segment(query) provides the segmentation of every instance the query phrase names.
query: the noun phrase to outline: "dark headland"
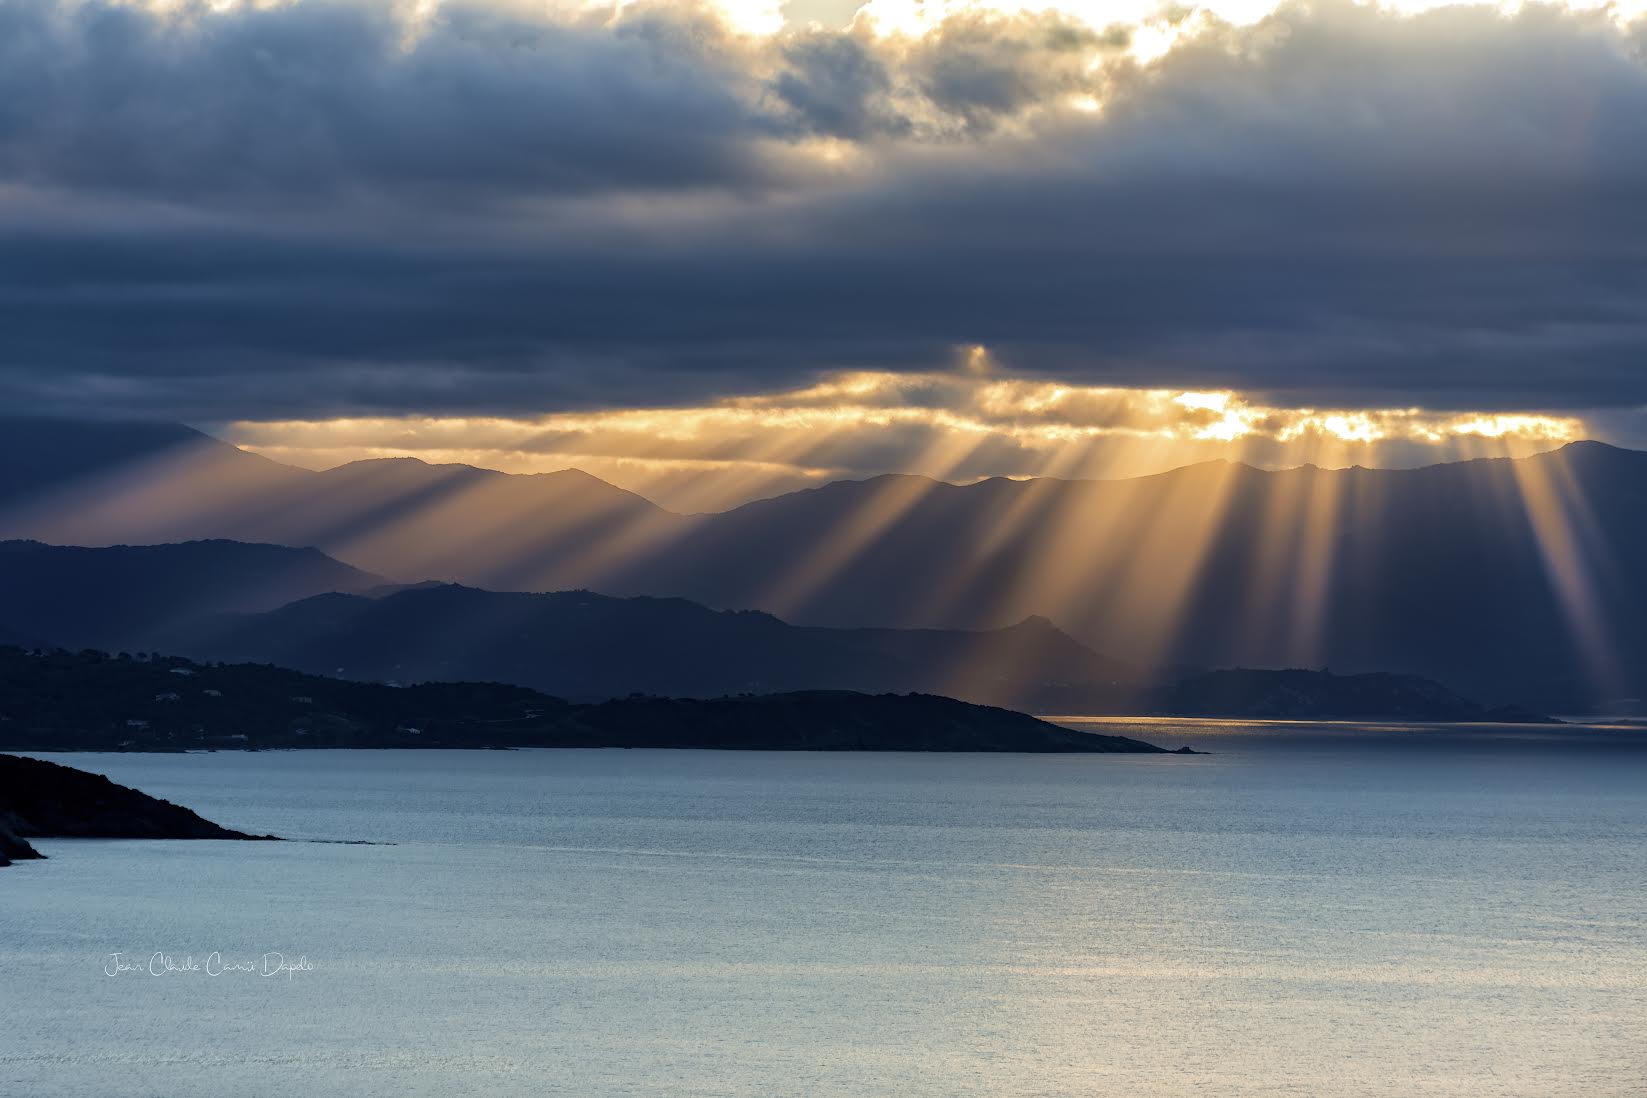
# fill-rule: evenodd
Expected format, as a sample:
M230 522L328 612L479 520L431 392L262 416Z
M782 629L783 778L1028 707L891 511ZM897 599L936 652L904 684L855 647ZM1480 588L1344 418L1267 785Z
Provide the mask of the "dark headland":
M1068 730L1021 713L924 694L865 694L842 691L812 691L702 699L632 697L579 705L522 687L491 683L433 682L402 687L321 677L262 664L208 665L182 659L0 648L0 750L57 751L167 751L292 748L696 748L762 750L1079 753L1161 753L1163 749L1139 740Z
M222 827L185 808L115 783L105 777L47 761L0 754L0 866L12 861L43 857L27 841L33 838L185 839L273 839L273 836L254 836Z

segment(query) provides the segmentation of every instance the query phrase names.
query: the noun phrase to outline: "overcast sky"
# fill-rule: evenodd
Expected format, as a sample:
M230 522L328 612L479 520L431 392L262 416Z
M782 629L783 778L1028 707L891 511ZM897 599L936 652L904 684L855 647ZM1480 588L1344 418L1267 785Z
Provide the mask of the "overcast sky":
M518 419L635 408L703 408L811 387L851 372L965 376L968 354L987 353L989 378L1110 389L1229 391L1263 407L1534 413L1578 419L1586 433L1640 444L1647 391L1647 24L1615 9L1449 7L1409 14L1345 4L1200 9L1093 3L1029 14L961 5L791 3L785 23L757 4L634 3L615 9L499 3L392 4L326 0L234 7L0 0L0 404L26 411L163 416L210 424L482 416Z

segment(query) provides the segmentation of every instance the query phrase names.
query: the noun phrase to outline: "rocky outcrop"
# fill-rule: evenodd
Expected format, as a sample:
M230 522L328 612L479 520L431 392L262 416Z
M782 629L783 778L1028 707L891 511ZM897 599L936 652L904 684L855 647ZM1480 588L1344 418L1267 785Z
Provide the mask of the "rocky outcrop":
M25 840L17 836L7 827L0 825L0 867L8 866L15 860L43 859L45 857L36 850Z
M270 839L274 836L254 836L220 826L183 807L114 783L105 777L58 764L24 757L0 755L0 852L12 859L40 856L25 840L33 838L230 839Z

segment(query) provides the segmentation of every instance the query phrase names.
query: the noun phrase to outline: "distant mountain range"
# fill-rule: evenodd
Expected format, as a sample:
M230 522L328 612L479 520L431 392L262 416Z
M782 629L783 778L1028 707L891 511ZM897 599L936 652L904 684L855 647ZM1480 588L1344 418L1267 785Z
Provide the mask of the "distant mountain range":
M220 541L204 541L172 545L93 548L53 546L29 541L0 542L0 643L53 644L115 649L148 647L154 639L209 615L238 611L269 610L321 592L368 590L383 585L383 579L339 562L316 550Z
M0 433L0 532L82 545L216 537L310 546L397 581L449 580L502 590L592 589L611 595L679 596L717 608L758 608L804 626L996 629L1039 615L1086 645L1141 667L1316 667L1428 675L1476 697L1574 711L1647 692L1647 454L1584 442L1531 458L1479 460L1408 470L1263 470L1218 461L1125 481L990 480L962 487L905 475L836 483L711 515L679 516L580 472L519 476L401 459L358 462L319 474L279 465L184 428L19 421Z
M692 522L578 470L521 476L459 465L432 466L410 458L366 460L319 472L279 464L180 425L0 419L0 535L74 545L138 544L217 539L317 548L356 565L409 583L429 579L460 581L495 589L540 590L585 586L567 579L597 573L627 545L660 543Z
M753 611L715 611L683 599L614 598L583 591L538 594L494 592L435 583L395 587L312 550L211 541L143 547L69 548L26 542L0 543L0 609L7 631L33 645L177 653L218 660L266 662L313 673L377 681L475 680L509 682L586 702L635 693L682 697L824 689L940 693L992 704L1032 709L1046 689L1104 688L1137 679L1135 670L1093 652L1041 618L990 631L807 628Z
M338 594L316 596L271 612L220 617L162 639L156 647L204 658L268 662L314 672L381 681L492 680L514 683L582 701L639 693L676 698L816 689L936 693L1010 708L1037 709L1047 688L1106 687L1133 679L1134 671L1094 653L1041 618L990 631L843 629L792 626L765 613L717 611L680 599L618 599L581 591L537 594L491 592L455 586L412 588L378 598Z
M223 612L236 593L339 583L361 588L372 579L312 551L203 541L174 546L62 549L24 542L0 547L6 582L31 614L20 619L24 630L52 646L178 653L217 661L266 663L336 678L402 684L441 681L499 681L583 702L636 695L697 699L816 690L940 694L978 703L1036 712L1222 715L1263 717L1408 719L1465 721L1537 719L1534 714L1492 711L1421 677L1389 675L1340 676L1320 671L1226 671L1158 679L1093 652L1044 619L1032 618L997 631L800 628L758 611L715 611L682 599L615 598L582 591L538 594L486 591L444 584L366 587L364 595L332 591L259 612ZM213 581L192 586L190 574Z
M698 700L640 698L576 705L526 689L495 684L435 683L402 688L317 677L262 665L200 665L176 658L148 659L0 648L0 751L113 750L164 751L279 748L401 748L584 747L1120 753L1161 753L1162 749L1135 739L1068 730L1018 713L933 696L811 692ZM0 823L8 806L0 795Z

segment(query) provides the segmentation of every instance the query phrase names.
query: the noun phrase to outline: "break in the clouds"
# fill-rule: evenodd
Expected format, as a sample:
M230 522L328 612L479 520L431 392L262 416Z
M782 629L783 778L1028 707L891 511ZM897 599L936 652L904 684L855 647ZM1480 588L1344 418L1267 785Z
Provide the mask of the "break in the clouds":
M1647 32L1618 9L1447 7L1417 14L1343 3L1248 8L1082 4L1060 11L873 2L844 27L780 25L760 6L337 2L226 5L0 0L0 400L17 409L159 415L209 422L413 416L528 416L623 407L700 406L805 388L842 371L927 374L952 367L960 347L987 345L997 376L1101 388L1232 391L1263 407L1581 414L1629 442L1647 398Z
M1225 458L1269 465L1310 461L1331 467L1407 465L1452 458L1526 454L1585 437L1588 424L1573 416L1433 412L1412 408L1376 409L1275 408L1258 405L1236 393L1106 388L995 377L982 348L974 349L965 370L930 373L854 372L833 376L811 386L689 407L613 409L532 417L400 417L232 423L219 428L226 438L280 460L320 468L364 458L411 455L433 463L457 462L518 472L540 472L574 465L681 511L719 510L762 495L893 470L960 482L994 476L1120 477L1158 472L1190 462Z

